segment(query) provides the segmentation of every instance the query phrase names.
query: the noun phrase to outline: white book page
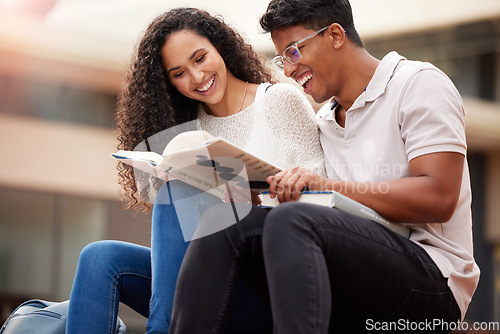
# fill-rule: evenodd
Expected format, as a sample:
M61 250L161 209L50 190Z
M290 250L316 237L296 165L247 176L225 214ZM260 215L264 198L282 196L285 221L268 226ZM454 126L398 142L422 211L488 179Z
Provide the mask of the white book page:
M172 139L165 148L163 152L163 156L166 156L175 152L202 146L209 140L215 138L210 134L202 129L197 131L190 131L181 133Z

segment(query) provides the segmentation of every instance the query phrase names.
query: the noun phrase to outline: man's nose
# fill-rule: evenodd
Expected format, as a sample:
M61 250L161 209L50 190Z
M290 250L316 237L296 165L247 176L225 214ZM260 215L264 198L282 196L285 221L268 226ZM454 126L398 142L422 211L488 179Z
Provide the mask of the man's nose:
M298 66L298 63L294 64L292 64L289 62L285 60L283 66L284 64L284 73L286 77L291 77L292 75L296 70Z

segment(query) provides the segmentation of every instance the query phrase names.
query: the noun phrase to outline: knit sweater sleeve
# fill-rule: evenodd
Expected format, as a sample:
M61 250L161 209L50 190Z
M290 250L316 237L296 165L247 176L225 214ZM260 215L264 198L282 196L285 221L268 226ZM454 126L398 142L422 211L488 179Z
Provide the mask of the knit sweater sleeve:
M324 156L319 137L319 131L316 120L314 110L303 94L296 88L288 84L279 83L270 87L264 95L263 100L265 117L268 123L269 128L274 134L273 138L281 143L281 147L284 161L283 165L287 168L295 166L300 166L314 171L326 176L324 161Z

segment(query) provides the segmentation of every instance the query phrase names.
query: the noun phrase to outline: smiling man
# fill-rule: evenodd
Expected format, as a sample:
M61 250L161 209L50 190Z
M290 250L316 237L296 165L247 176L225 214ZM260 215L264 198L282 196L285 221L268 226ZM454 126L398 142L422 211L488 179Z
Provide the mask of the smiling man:
M448 77L431 64L407 60L395 52L391 52L380 61L367 52L354 26L349 0L272 0L260 22L263 29L270 33L278 55L272 60L275 66L303 86L304 92L320 103L328 101L317 113L328 175L328 179L299 167L286 170L269 179L271 192L282 202L295 201L305 187L314 190L335 190L369 206L391 221L402 222L411 229L411 237L405 238L367 220L359 219L334 209L299 203L285 203L272 210L266 218L263 234L263 250L273 313L274 333L299 333L358 332L366 330L368 321L395 323L402 320L412 324L438 319L451 323L463 319L479 278L479 270L473 257L470 203L471 195L467 163L463 105L459 94ZM432 333L447 332L445 328L431 328ZM412 328L390 327L396 330L408 331Z

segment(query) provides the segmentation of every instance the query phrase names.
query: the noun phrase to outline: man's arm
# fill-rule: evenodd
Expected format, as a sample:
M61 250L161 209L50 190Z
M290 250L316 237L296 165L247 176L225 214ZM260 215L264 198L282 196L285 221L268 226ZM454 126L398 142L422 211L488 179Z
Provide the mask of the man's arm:
M268 178L270 185L270 193L277 195L280 202L296 200L305 186L311 190L333 190L343 194L373 209L389 220L410 223L443 223L448 221L454 213L460 193L464 161L464 155L454 152L439 152L419 156L409 161L410 177L374 183L366 182L362 183L327 179L315 173L299 167L288 169Z

